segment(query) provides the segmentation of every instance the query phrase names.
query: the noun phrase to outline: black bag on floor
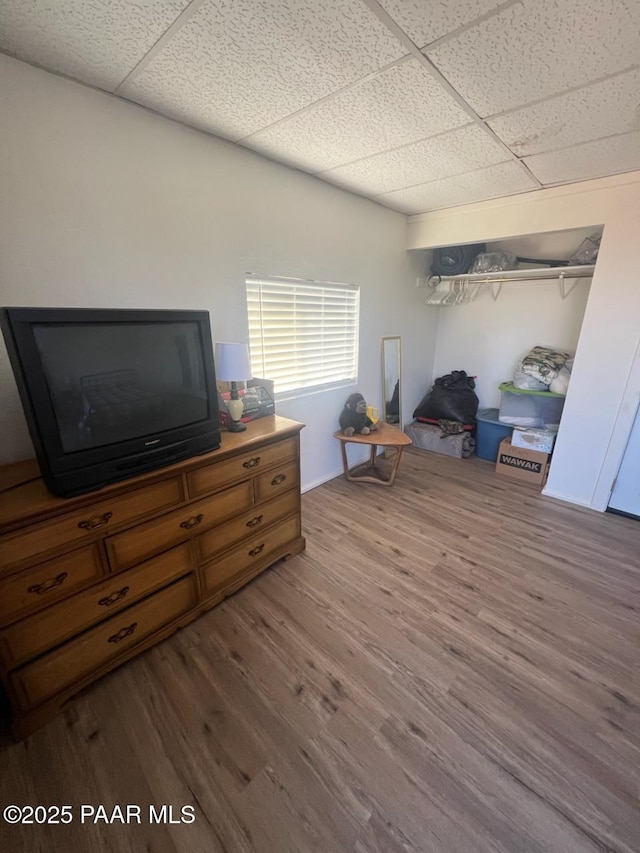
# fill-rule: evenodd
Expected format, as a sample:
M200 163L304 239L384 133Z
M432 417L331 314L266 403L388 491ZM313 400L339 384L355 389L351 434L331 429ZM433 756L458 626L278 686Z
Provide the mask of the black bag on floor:
M457 421L463 424L472 424L475 420L479 404L478 398L474 390L475 384L473 377L467 376L466 371L455 371L436 379L431 389L425 396L413 413L414 418L421 418L438 419Z

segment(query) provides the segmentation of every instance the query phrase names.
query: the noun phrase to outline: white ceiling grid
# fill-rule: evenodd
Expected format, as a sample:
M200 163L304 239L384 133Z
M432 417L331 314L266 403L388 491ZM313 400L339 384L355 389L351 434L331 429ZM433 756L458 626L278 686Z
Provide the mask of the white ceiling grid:
M434 176L444 178L502 162L506 159L503 149L477 125L472 124L413 144L408 146L389 151L325 172L322 176L353 190L367 194L387 193L400 187L408 187L432 180Z
M420 62L411 58L315 104L311 107L244 140L245 144L272 157L278 157L309 171L319 172L375 154L412 143L469 123L469 116L443 88Z
M575 86L580 86L640 63L640 2L636 0L526 0L507 9L426 53L449 81L478 114L484 117L543 98L550 97Z
M191 0L140 0L134 3L127 0L23 0L0 0L0 49L18 57L106 90L111 92L187 6Z
M454 32L500 7L511 6L514 0L506 3L502 0L464 0L464 2L452 2L450 0L391 0L378 0L379 4L396 22L417 47L421 49L448 34Z
M526 163L534 174L546 184L554 184L569 180L577 181L597 174L625 172L638 168L640 149L640 131L588 142L568 148L537 154L524 159Z
M138 75L128 81L122 92L124 96L163 112L167 103L171 115L184 120L193 115L199 126L232 139L244 137L323 97L346 86L402 57L405 51L397 40L362 3L349 0L209 0L196 12Z
M636 69L541 102L488 120L488 124L513 152L521 156L537 153L591 140L629 132L640 127L640 69Z
M441 208L480 201L490 198L501 197L536 189L539 185L519 168L518 164L513 162L505 162L493 166L391 192L377 197L377 201L410 214L425 210Z
M160 113L248 147L401 211L416 213L640 168L640 0L295 0L4 0L0 0L0 50L144 105Z

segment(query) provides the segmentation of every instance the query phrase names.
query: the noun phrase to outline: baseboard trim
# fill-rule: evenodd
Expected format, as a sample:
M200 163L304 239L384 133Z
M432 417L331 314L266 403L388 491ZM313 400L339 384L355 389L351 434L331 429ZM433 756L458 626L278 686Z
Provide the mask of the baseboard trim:
M316 480L309 484L306 484L301 487L301 491L303 494L316 488L334 479L339 476L342 476L344 472L341 468L333 473L330 473Z
M545 497L549 497L579 506L599 512L603 511L595 508L587 501L578 499L567 495L549 490L545 488L542 493Z
M311 483L301 485L301 493L303 494L316 488L334 479L339 476L343 476L344 472L342 466L333 473L329 473L325 476L319 478ZM363 451L359 454L353 454L353 457L349 456L349 466L353 467L363 463L369 458L369 451ZM384 451L384 446L376 446L377 456L383 455Z
M633 520L640 521L640 515L629 512L622 510L616 509L612 507L607 507L606 512L624 517L629 518Z

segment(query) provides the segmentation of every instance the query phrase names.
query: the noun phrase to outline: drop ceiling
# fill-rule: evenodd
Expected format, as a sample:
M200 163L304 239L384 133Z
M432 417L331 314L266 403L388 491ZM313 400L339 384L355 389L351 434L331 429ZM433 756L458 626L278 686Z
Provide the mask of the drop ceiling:
M640 0L273 0L0 0L0 51L96 87L243 146L400 211L412 214L576 181L640 169Z

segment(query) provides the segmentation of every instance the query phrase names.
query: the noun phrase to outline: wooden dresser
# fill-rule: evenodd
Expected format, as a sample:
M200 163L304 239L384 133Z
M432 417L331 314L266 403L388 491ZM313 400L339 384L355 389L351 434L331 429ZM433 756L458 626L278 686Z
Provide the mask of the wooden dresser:
M250 422L245 433L223 433L221 449L69 500L50 495L40 477L35 462L17 463L0 469L0 673L14 712L14 733L21 738L46 722L81 688L161 640L225 598L277 560L300 553L306 545L301 535L300 501L299 438L303 425L277 415Z

